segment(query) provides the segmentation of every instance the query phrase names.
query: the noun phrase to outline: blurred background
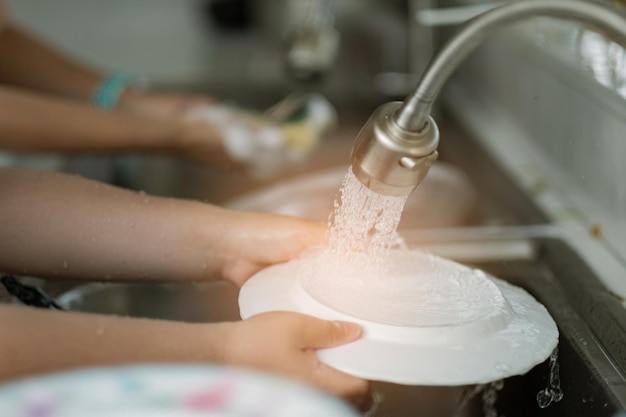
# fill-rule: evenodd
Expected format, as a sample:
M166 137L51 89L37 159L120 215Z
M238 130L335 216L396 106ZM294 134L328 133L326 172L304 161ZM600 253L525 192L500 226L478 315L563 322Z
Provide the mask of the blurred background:
M623 308L626 295L626 55L624 48L581 23L549 18L535 18L503 30L479 47L450 79L438 101L433 114L441 129L440 164L426 180L414 210L405 212L409 243L488 269L528 289L547 305L565 335L561 369L572 393L581 382L596 402L585 402L590 414L581 414L577 397L567 410L574 415L607 415L626 404L626 385L622 376L626 369L626 320ZM466 19L507 1L443 0L177 0L7 0L7 8L17 22L78 59L103 69L129 71L149 78L152 88L199 92L261 112L293 92L319 92L338 109L338 125L305 163L288 167L270 178L214 168L169 156L131 155L108 157L87 155L59 160L27 159L22 164L57 168L156 194L192 198L240 208L290 212L285 207L316 205L317 194L292 192L320 186L316 176L340 169L319 191L330 203L339 186L355 136L375 108L388 101L401 100L410 93L431 58ZM605 1L623 13L620 3ZM609 373L599 377L598 366ZM545 372L536 379L545 381Z
M407 96L432 55L465 19L503 3L468 0L398 0L381 2L372 0L268 0L263 2L247 0L108 0L9 0L6 5L16 21L72 56L102 69L129 71L149 78L153 89L173 89L199 92L262 111L294 91L322 93L339 111L339 129L308 165L285 170L283 178L311 169L347 163L352 140L368 116L380 104ZM549 217L575 217L585 230L591 230L623 264L626 255L626 173L624 132L626 128L626 57L622 47L581 24L550 18L536 18L503 31L478 49L448 83L436 109L453 118L464 134L474 135L530 193L556 192L560 207L546 207ZM197 197L220 203L267 182L267 178L242 178L163 156L126 157L124 164L111 165L111 158L75 158L65 169L82 172L153 193ZM449 140L442 134L442 147ZM607 273L615 275L619 265ZM626 283L611 282L616 287Z

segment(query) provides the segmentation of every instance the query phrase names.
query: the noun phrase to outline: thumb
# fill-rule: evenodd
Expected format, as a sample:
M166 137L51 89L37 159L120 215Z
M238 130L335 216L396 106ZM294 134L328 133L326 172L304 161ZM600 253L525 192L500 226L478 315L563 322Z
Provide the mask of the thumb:
M358 324L344 321L329 321L311 318L314 322L301 327L304 334L301 340L302 348L309 348L316 349L334 347L354 341L360 337L362 333L362 329Z

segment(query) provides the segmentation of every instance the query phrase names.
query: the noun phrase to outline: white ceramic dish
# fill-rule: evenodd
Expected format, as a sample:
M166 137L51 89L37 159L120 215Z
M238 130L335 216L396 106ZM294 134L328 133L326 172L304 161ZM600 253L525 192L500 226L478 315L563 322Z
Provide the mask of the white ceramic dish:
M414 272L412 277L403 276L391 270L390 276L363 279L356 269L344 268L338 274L324 266L334 263L306 258L267 268L254 276L242 287L239 298L240 312L243 319L259 313L278 310L299 312L326 319L352 321L360 324L365 332L357 342L318 351L319 360L340 370L363 378L409 385L460 385L485 383L526 372L549 357L558 343L558 329L546 309L523 289L451 261L413 250L391 252L390 261ZM321 286L333 293L325 295L312 284L318 275L331 279Z

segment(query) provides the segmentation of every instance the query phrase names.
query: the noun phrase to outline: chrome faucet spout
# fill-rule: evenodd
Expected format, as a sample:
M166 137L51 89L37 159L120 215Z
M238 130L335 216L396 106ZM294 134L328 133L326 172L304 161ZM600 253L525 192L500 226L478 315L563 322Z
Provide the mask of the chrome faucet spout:
M372 116L355 141L351 156L353 171L362 183L380 194L393 195L407 195L422 181L435 158L439 139L438 130L430 114L432 106L444 84L464 59L478 46L500 29L535 16L547 16L580 21L626 46L626 18L620 9L612 5L586 0L519 0L499 6L468 21L448 42L431 62L420 79L414 92L400 104L382 106Z
M446 45L426 69L413 94L407 98L396 114L395 121L402 128L408 130L419 130L427 120L432 104L449 77L464 59L478 46L500 29L534 16L548 16L581 21L593 27L597 30L626 44L626 20L618 13L616 8L606 4L591 1L573 0L524 0L505 4L484 13L468 21Z

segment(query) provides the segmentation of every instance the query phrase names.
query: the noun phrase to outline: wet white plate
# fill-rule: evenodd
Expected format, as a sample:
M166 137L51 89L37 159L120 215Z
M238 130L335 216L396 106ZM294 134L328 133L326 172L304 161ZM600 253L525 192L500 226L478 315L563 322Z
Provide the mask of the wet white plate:
M253 276L240 290L239 302L242 319L267 311L292 311L327 319L353 321L363 326L364 334L358 341L334 348L318 350L320 361L340 370L362 378L411 385L460 385L485 383L515 375L523 374L548 358L558 343L558 329L546 309L524 290L485 274L448 260L413 250L409 251L393 251L390 261L394 266L383 276L363 274L357 267L329 267L334 261L314 256L270 267Z

